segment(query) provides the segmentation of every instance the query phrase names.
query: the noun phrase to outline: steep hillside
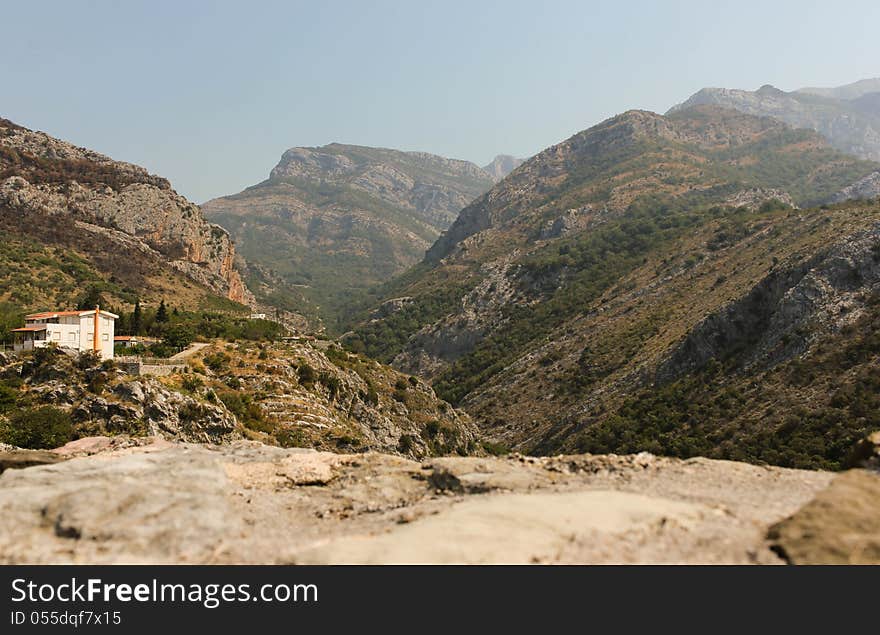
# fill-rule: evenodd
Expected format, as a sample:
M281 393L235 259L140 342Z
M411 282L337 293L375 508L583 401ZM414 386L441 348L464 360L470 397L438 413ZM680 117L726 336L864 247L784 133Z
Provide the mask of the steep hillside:
M537 155L469 207L428 253L428 259L384 290L390 300L366 318L348 338L348 344L431 379L439 395L463 406L494 440L518 449L548 453L574 447L600 451L627 449L650 449L689 456L697 450L669 443L647 447L658 435L625 436L638 426L630 422L615 428L619 436L594 434L607 421L620 421L623 397L643 388L650 394L738 351L746 377L793 359L842 327L832 306L847 305L849 319L866 309L873 286L873 233L880 216L876 204L852 204L799 211L836 198L843 189L877 170L877 164L841 156L815 132L791 129L776 121L711 107L697 107L665 117L636 110L611 119ZM802 465L833 465L841 459L842 447L870 423L854 420L835 432L831 449L776 447L777 454L758 452L754 442L741 458ZM707 351L697 331L698 325L736 304L746 315L724 318L732 325ZM746 446L710 436L701 427L700 453L724 457ZM855 259L853 278L834 268L839 260ZM788 292L809 298L795 309L782 301ZM749 340L772 326L775 339L756 343ZM665 415L640 412L639 425ZM701 351L688 363L677 350ZM732 435L742 426L731 419L727 434Z
M720 88L704 88L679 105L672 108L669 113L699 105L714 105L736 109L747 114L773 117L794 127L812 129L824 135L834 148L852 155L876 161L880 160L880 79L869 79L843 87L826 89L808 88L786 93L767 84L756 91L750 91Z
M233 195L208 201L203 207L207 217L229 229L249 263L249 283L259 297L290 310L306 311L334 327L339 309L353 293L386 280L420 260L437 235L452 223L460 209L491 187L492 179L474 164L423 153L337 144L315 148L292 148L286 151L266 181Z
M69 304L73 296L84 291L83 283L98 286L114 300L129 302L136 295L151 298L173 293L179 304L196 306L204 296L218 296L240 304L252 299L235 268L235 251L227 231L204 220L198 207L173 191L166 180L150 174L138 166L120 162L0 119L0 231L5 236L0 256L17 264L0 272L0 296L12 297L28 308L50 303ZM36 273L30 280L15 273L22 267Z
M160 378L127 375L112 362L99 363L85 355L76 360L49 347L25 358L0 353L0 442L32 448L51 447L95 434L130 437L161 436L169 440L219 444L244 437L286 447L316 448L340 452L383 451L415 458L445 454L482 454L475 427L468 417L437 398L427 383L406 376L375 362L329 347L307 342L276 344L241 341L237 345L218 341L187 361L184 371Z

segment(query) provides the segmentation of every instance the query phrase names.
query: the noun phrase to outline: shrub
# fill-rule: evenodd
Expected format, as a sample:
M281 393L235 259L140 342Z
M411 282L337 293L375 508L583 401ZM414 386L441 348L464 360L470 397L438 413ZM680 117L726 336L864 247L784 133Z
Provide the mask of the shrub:
M374 384L370 380L366 380L367 386L366 392L360 394L363 401L376 407L379 403L379 396Z
M232 412L240 422L248 428L266 431L263 412L259 405L253 401L253 396L233 390L218 390L217 395L230 412Z
M341 388L341 382L338 377L327 372L322 372L320 375L320 381L328 390L330 399L335 400L339 393Z
M67 412L51 406L44 406L36 408L26 409L17 412L10 417L8 423L0 428L0 439L5 443L24 448L34 449L51 448L59 447L71 441L73 434L72 424L70 416Z
M230 359L230 358L227 354L220 352L209 354L204 357L204 362L206 366L216 373L222 371L227 365Z
M183 389L189 392L193 392L204 385L203 381L200 377L196 376L188 376L182 379L182 385Z
M400 436L398 444L398 451L404 454L409 453L415 446L415 439L412 435L404 434Z
M298 366L297 372L300 384L306 387L310 387L313 386L318 376L314 368L304 361Z
M0 413L6 412L12 409L15 405L19 395L19 391L5 383L0 382Z
M107 380L107 375L103 372L95 372L89 378L87 387L89 391L95 394L101 394L106 386Z
M307 447L310 445L306 436L300 429L285 429L275 432L274 436L279 445L286 448L295 447Z
M491 455L498 456L502 456L510 453L509 447L502 443L485 440L481 443L484 450Z

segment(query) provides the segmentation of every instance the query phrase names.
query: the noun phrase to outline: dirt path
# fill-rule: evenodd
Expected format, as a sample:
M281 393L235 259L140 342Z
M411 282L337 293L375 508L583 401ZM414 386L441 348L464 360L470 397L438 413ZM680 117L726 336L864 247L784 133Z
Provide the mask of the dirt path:
M210 343L202 343L198 342L192 344L182 351L168 358L171 361L182 361L187 359L194 355L203 349L211 345Z

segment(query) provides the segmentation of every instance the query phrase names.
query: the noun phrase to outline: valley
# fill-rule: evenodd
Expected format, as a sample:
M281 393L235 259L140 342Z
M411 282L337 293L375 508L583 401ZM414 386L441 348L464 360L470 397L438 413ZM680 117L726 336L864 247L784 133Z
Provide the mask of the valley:
M161 176L1 119L0 139L0 562L363 563L712 563L745 564L877 562L876 513L862 504L876 494L880 395L880 162L872 147L875 85L869 81L834 89L734 91L707 88L665 114L629 109L523 160L500 154L487 167L426 153L340 144L288 148L265 181L198 207ZM113 356L74 352L57 342L28 350L8 350L27 313L94 309L111 310L119 337ZM840 517L860 529L841 538ZM26 542L11 536L28 527Z
M491 187L494 177L471 163L423 153L337 144L315 148L291 148L285 152L267 180L237 194L208 201L202 206L207 217L228 229L248 262L248 284L264 302L307 315L315 326L323 325L338 333L339 315L344 313L354 298L374 285L382 283L419 261L436 237L455 220L458 210Z

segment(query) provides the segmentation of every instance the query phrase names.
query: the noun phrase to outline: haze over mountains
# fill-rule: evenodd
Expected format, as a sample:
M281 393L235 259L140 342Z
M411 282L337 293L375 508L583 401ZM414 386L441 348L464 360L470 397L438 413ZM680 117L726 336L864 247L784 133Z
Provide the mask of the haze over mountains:
M202 210L177 195L162 178L4 121L0 138L6 262L22 258L59 274L35 282L20 265L10 266L3 297L28 306L71 303L92 285L116 302L160 298L175 288L190 307L226 300L307 314L313 328L323 323L344 336L345 346L432 382L439 396L473 415L488 443L536 453L638 451L744 459L805 467L836 467L851 443L877 423L868 389L878 373L876 359L852 351L873 351L877 306L880 164L854 155L870 156L875 81L868 81L837 89L733 91L705 89L664 116L634 109L583 131L525 161L501 154L486 168L436 155L339 144L286 150L265 181L234 195L208 201ZM809 393L810 408L792 419L770 403L794 409ZM785 122L795 112L797 129Z
M292 148L286 151L266 180L237 194L208 201L202 206L207 217L229 229L250 265L249 285L266 301L331 321L349 294L385 281L419 261L438 235L454 221L460 209L492 186L517 160L497 157L491 175L471 163L424 153L338 144L332 144L318 148Z
M482 168L486 172L492 177L495 182L499 181L505 177L525 161L525 159L516 158L510 155L497 155L492 162Z
M721 88L704 88L682 103L670 109L670 113L693 106L711 104L731 108L753 115L771 116L796 128L807 128L815 130L827 138L832 146L844 152L872 160L880 160L880 78L863 80L837 88L805 88L787 93L767 84L756 91Z
M874 157L877 81L871 80L836 89L732 91L707 88L665 115L630 109L523 160L501 154L486 167L429 154L338 144L287 149L264 182L197 207L149 172L0 119L0 327L17 326L24 310L70 307L100 295L115 306L173 301L173 316L152 314L151 333L170 343L182 327L201 339L161 380L50 347L24 355L0 350L0 470L26 468L0 491L0 561L380 562L729 562L876 562L876 475L854 469L836 477L824 471L880 464L880 166ZM286 333L290 312L309 317ZM180 528L201 527L196 539Z

